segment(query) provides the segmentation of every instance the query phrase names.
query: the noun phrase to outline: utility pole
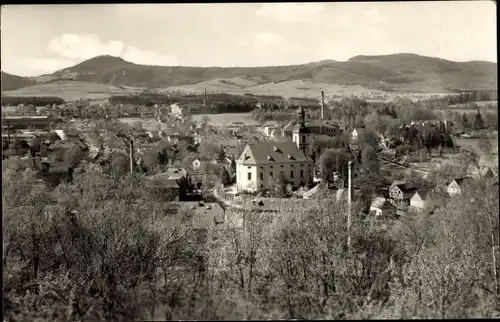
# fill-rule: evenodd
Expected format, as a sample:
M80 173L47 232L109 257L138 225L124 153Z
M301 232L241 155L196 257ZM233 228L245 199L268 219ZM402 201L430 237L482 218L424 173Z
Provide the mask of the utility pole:
M134 147L133 140L132 136L127 135L123 134L119 133L121 134L117 134L117 137L124 139L128 143L130 151L129 150L130 166L130 173L132 174L134 171Z
M323 122L324 118L324 91L322 91L321 94L321 119Z
M348 165L348 205L347 226L347 245L348 251L350 254L351 248L351 221L352 201L352 168L353 162L349 160Z

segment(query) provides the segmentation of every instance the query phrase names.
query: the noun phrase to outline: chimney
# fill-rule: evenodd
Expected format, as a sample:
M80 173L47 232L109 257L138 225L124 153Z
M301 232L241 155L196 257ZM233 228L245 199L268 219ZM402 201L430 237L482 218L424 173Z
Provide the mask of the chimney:
M352 184L352 175L353 177L352 168L353 162L349 160L348 165L348 206L347 227L347 246L349 251L351 247L351 236L350 232L351 226L351 220L352 200L352 191L353 193Z
M321 94L321 119L324 120L324 91L322 91Z

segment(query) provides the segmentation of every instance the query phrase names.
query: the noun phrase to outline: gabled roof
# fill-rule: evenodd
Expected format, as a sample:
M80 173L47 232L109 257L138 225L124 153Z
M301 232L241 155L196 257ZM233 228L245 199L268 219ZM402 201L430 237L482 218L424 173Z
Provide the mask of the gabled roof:
M386 198L380 197L376 197L372 200L371 207L379 209L390 208L394 208L394 206L388 202Z
M420 190L415 192L412 198L418 195L419 196L421 200L426 200L428 196L428 191L424 190Z
M238 163L247 164L276 163L305 162L309 160L293 141L262 141L251 144L248 144L238 160ZM279 151L275 151L275 147L277 147Z
M449 185L454 182L458 183L456 184L460 186L461 186L461 185L470 178L466 177L460 177L462 178L457 178L451 181L448 185Z

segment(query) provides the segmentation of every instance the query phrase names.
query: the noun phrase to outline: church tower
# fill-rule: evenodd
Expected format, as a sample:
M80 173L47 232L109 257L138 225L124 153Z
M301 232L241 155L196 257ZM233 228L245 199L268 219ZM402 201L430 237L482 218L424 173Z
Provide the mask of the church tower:
M311 137L311 133L310 129L306 127L305 122L305 110L301 107L297 110L298 123L294 129L292 138L294 143L296 143L299 149L307 156L309 155L309 148Z

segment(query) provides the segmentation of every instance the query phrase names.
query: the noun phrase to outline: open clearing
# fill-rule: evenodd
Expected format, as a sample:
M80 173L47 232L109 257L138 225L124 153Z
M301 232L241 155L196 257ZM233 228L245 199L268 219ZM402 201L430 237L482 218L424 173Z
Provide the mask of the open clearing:
M326 96L338 99L344 97L357 96L368 100L389 101L397 97L405 96L413 100L423 99L437 95L444 95L448 93L440 92L427 87L425 91L420 88L403 88L396 92L387 92L380 90L366 88L361 85L347 85L323 83L306 80L296 80L274 83L268 83L262 84L262 79L238 77L224 79L216 79L195 84L162 88L156 89L161 93L175 91L187 94L202 94L206 89L208 93L223 93L241 95L247 93L257 95L278 95L287 98L293 97L310 98L319 98L322 90ZM97 100L104 104L111 95L124 95L141 92L144 88L126 86L120 87L111 85L89 82L64 80L35 85L16 90L2 92L7 96L57 96L69 101L73 101L83 98Z
M129 88L121 88L116 86L91 82L73 81L57 81L49 83L36 85L23 88L16 90L3 92L2 95L9 96L54 96L63 98L66 101L75 101L81 98L86 98L105 101L112 95L123 95L133 93L135 89Z

